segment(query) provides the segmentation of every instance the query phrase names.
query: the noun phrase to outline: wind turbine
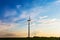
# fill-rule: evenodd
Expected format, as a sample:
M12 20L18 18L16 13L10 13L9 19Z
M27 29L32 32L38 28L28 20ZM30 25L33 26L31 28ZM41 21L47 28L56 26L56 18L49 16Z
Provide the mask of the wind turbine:
M28 23L28 38L30 38L30 21L31 23L30 15L28 21L27 19Z

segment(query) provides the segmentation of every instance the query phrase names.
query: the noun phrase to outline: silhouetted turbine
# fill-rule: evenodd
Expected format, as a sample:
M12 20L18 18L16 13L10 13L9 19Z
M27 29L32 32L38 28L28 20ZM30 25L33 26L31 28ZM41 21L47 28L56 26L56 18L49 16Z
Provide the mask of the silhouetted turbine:
M30 16L28 20L27 19L28 23L28 37L30 37L30 20L31 22Z

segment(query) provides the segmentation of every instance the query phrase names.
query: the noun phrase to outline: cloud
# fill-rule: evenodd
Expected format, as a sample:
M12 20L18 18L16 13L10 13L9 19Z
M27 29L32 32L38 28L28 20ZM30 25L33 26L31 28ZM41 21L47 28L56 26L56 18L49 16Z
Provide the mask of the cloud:
M60 0L58 0L54 3L57 5L60 4Z
M54 18L52 19L50 19L40 20L40 22L46 24L44 23L50 24L48 23L53 23L58 19Z
M47 16L41 16L40 19L43 19L49 17Z
M60 4L60 0L57 0L53 2L53 4L52 2L50 6L57 6L57 8Z
M24 19L24 18L27 19L29 15L31 17L31 19L35 19L36 17L39 17L41 13L44 13L47 12L49 9L48 10L44 8L43 6L36 6L36 7L35 6L34 7L32 6L32 8L27 10L22 10L21 13L19 13L19 15L18 15L18 12L16 10L6 11L6 13L5 13L5 17L10 17L8 19L11 21L13 20L13 22L18 21L18 20ZM21 7L21 5L16 5L16 8L19 9L19 11L21 10L19 9ZM46 0L44 2L46 2ZM39 1L37 1L38 3ZM36 2L36 0L35 1ZM43 2L43 1L42 1ZM33 3L34 4L34 3ZM18 15L18 16L17 15ZM17 17L16 17L17 16Z
M11 10L9 11L5 11L5 13L4 17L15 16L17 15L17 11L15 10Z
M28 16L28 15L26 11L23 11L22 14L17 17L14 18L13 21L17 21L25 18L25 20Z
M16 5L16 7L18 10L21 6L22 5Z
M31 19L35 19L37 16L40 16L40 14L48 11L49 10L46 10L41 7L36 7L34 8L33 8L29 10L26 11L22 11L22 14L15 18L13 18L13 21L17 21L23 19L28 19L29 15ZM45 15L45 17L46 17L46 16Z
M47 34L48 33L53 33L51 34L55 33L53 34L59 34L60 33L59 29L60 31L59 27L60 29L60 24L59 26L60 22L60 19L52 18L54 19L47 19L37 20L37 24L35 21L31 26L32 29L30 30L34 30L33 29L38 31L39 30ZM58 33L58 31L59 31L59 32Z
M34 9L30 10L30 14L29 14L31 18L33 18L40 14L42 10L40 7L36 7L38 8L32 8Z
M0 38L7 37L16 37L17 35L13 33L5 31L4 32L0 32Z
M2 22L0 19L0 31L4 31L15 27L19 24L13 23L8 23Z

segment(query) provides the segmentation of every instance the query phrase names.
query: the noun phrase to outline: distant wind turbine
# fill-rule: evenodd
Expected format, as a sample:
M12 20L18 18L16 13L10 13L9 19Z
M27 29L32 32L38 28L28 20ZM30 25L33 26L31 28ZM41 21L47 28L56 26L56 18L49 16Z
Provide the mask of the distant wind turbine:
M27 19L28 23L28 37L30 37L30 21L31 23L30 15L28 21Z

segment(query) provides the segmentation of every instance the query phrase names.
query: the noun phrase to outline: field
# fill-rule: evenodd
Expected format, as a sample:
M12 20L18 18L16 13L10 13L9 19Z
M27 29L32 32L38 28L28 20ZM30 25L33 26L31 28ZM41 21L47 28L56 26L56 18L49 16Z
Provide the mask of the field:
M5 40L5 39L12 40L60 40L60 37L34 37L32 38L3 38ZM1 37L0 40L2 40L2 39Z

